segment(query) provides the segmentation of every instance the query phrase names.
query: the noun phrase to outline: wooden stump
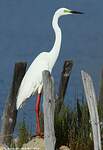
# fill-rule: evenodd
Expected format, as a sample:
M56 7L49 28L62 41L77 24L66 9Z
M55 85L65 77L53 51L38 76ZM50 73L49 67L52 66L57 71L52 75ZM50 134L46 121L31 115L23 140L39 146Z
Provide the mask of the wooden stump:
M56 141L54 127L54 117L55 105L54 90L54 83L52 78L51 77L50 73L47 71L43 71L43 103L44 119L44 138L45 146L45 150L55 150L55 143Z
M0 141L2 143L8 144L7 145L9 146L11 142L12 136L16 122L17 115L16 104L16 99L18 90L21 82L25 73L26 69L27 63L19 62L21 63L16 63L15 65L13 79L11 88L9 96L5 105L5 108L3 113L2 122L1 132L0 135L1 133L0 138L1 136Z
M94 150L101 150L101 138L100 131L99 118L98 114L97 105L96 97L93 84L92 80L89 74L83 71L81 71L83 83L86 97L89 110L91 123L92 127L93 134L94 146Z
M67 89L67 87L71 73L73 65L73 61L71 60L66 60L64 63L63 70L61 74L61 77L59 87L59 91L58 96L56 100L56 114L58 114L60 112L62 105L64 101L65 94Z

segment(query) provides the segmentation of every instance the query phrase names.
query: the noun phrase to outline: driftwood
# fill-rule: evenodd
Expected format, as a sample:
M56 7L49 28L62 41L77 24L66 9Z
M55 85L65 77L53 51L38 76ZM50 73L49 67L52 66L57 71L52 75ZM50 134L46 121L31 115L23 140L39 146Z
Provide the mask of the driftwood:
M61 73L61 77L60 81L59 88L58 96L56 100L56 113L58 114L60 112L62 105L63 104L66 91L67 87L71 72L73 65L73 61L71 60L67 60L64 62L63 71Z
M50 73L47 71L43 71L43 104L44 120L44 138L45 146L45 150L54 150L55 148L55 143L56 141L54 127L54 115L55 105L54 90L54 83L52 78L51 77Z
M1 133L0 138L1 136L0 141L0 142L8 145L9 146L11 142L12 136L16 122L17 115L16 104L16 99L18 90L21 82L26 70L26 65L28 64L24 63L20 62L21 63L16 63L15 65L13 79L11 88L9 96L5 106L5 108L3 113L2 122L1 132L0 135Z
M101 140L100 131L99 118L98 114L97 105L95 93L93 83L91 78L90 75L83 71L81 71L82 78L85 92L86 97L89 110L91 123L92 127L93 134L94 146L94 150L101 150Z

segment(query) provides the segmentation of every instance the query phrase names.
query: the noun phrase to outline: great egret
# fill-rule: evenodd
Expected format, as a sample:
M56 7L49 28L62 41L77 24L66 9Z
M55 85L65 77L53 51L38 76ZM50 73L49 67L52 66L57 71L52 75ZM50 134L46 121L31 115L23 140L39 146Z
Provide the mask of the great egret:
M51 73L53 67L58 57L61 45L61 36L62 38L61 30L58 24L58 20L60 16L72 14L82 14L82 12L73 11L66 8L59 8L55 13L53 19L52 24L55 34L55 42L53 47L50 52L44 52L40 53L32 63L28 69L21 83L18 93L16 106L18 111L19 107L21 107L24 101L32 95L33 95L37 92L38 94L36 104L35 110L36 112L36 131L39 136L40 132L40 124L39 115L40 103L41 93L43 85L42 78L42 73L44 70L48 70Z

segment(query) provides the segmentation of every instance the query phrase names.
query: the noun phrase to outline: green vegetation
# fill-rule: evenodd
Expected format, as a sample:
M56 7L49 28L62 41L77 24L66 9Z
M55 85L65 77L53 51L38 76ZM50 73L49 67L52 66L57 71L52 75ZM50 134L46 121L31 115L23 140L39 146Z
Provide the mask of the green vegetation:
M88 104L84 103L81 104L80 101L82 101L77 99L77 106L75 110L72 110L68 107L63 104L59 113L56 113L55 122L55 127L56 141L56 145L57 149L62 145L66 145L70 147L71 150L92 150L94 149L93 145L92 132L91 127L89 114L87 105ZM103 105L99 104L98 103L98 108L100 119L101 122L103 119ZM103 134L103 129L101 129L101 134Z
M61 145L65 145L70 147L70 150L92 150L94 149L93 144L92 133L90 120L88 108L87 104L82 102L82 100L77 99L77 104L75 109L73 110L64 104L62 106L59 110L59 113L55 112L55 126L56 144L56 148L58 149ZM31 136L27 129L27 128L24 121L19 125L19 138L18 147L22 147L23 144L29 141ZM99 102L98 103L98 109L100 120L101 123L103 119L103 104ZM43 129L43 113L40 114L41 120L41 128ZM101 125L101 135L103 135L103 128ZM41 131L43 132L43 130Z
M18 147L21 148L23 144L28 142L29 140L30 134L26 126L25 121L23 121L23 122L19 124L19 134L18 143Z

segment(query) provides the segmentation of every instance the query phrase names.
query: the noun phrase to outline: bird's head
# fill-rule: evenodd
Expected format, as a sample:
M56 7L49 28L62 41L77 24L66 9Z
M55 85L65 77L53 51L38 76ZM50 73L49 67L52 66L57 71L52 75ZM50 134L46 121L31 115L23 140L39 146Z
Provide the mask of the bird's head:
M83 12L75 11L65 8L61 8L57 10L56 13L60 16L62 16L72 14L83 14Z

